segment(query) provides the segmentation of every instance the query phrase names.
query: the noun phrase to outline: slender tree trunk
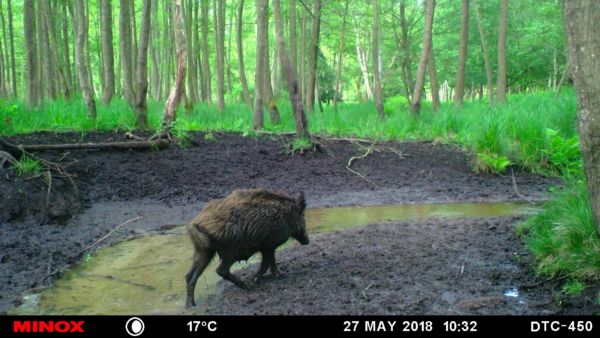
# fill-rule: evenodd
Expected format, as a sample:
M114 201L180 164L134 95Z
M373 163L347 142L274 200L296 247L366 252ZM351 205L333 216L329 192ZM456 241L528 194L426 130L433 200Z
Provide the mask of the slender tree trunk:
M138 56L136 71L136 100L135 104L136 124L139 129L148 129L147 110L147 104L148 82L147 70L148 50L150 35L150 29L152 5L152 0L143 0L143 4L140 34Z
M194 46L192 51L195 56L195 71L198 75L198 85L200 92L200 97L203 102L206 102L206 88L205 77L202 71L202 65L200 37L199 33L200 21L199 13L200 11L200 3L194 0L194 23L193 34Z
M506 46L506 32L507 26L508 4L508 0L500 0L500 12L498 36L498 63L497 86L497 101L502 104L505 102L506 98L507 83Z
M137 66L136 62L138 58L138 52L137 29L136 19L135 4L135 0L133 1L127 1L130 5L130 12L129 10L131 36L130 41L131 45L131 49L132 56L131 54L132 76L132 84L135 85L135 79L133 78L137 72L136 68ZM134 97L135 99L135 92Z
M202 31L202 72L205 78L206 93L207 97L206 98L208 103L212 105L211 75L210 66L209 62L209 58L210 52L208 42L208 10L209 0L201 0L201 9Z
M296 134L298 138L310 138L308 123L302 102L302 98L300 94L295 68L292 67L288 58L283 35L283 31L281 15L281 8L279 0L273 0L273 7L276 35L279 52L278 54L286 75L290 100L296 124Z
M274 125L280 124L280 116L277 104L276 99L273 94L273 88L272 90L269 56L269 45L268 34L269 30L268 25L268 2L267 0L266 11L266 15L265 30L267 33L263 36L265 48L265 50L262 61L264 64L263 66L262 91L261 95L264 103L266 104L269 114L270 121Z
M289 18L289 28L290 50L290 62L291 66L296 73L298 71L297 62L297 38L296 7L296 0L289 0L288 4Z
M464 94L465 78L465 69L467 56L468 38L469 9L469 0L461 0L461 19L460 42L459 52L458 67L456 77L455 95L454 99L455 103L459 107L463 105Z
M153 0L152 4L151 33L152 38L150 44L151 56L152 60L151 79L150 92L153 98L158 100L160 97L160 83L160 62L161 64L159 46L158 42L160 34L159 30L158 9L158 0Z
M228 42L226 52L225 67L227 86L226 92L230 94L233 90L232 85L231 57L231 55L232 45L231 47L232 39L232 31L235 11L230 11L229 17L228 32L227 34L228 38Z
M190 52L187 55L187 92L186 90L187 98L187 109L191 109L199 99L198 94L197 81L195 69L196 68L195 64L196 56L193 52L193 36L192 32L193 24L193 0L188 0L186 5L183 7L184 11L184 25L186 37L186 43Z
M589 197L593 217L597 227L597 235L600 236L600 153L597 149L600 149L600 65L597 60L600 53L600 8L597 2L590 0L582 0L580 1L563 1L563 9L569 56L577 96L578 110L578 126L580 143L583 159Z
M267 9L268 0L255 0L256 10L255 10L257 30L256 31L256 61L254 107L253 122L252 130L259 130L264 127L263 104L262 92L264 87L263 82L267 80L264 77L266 73L264 69L265 65L264 59L267 52L266 48L267 32L267 22L268 18Z
M64 59L65 75L69 84L69 87L75 92L74 78L73 77L70 58L69 41L68 12L68 6L67 2L62 2L62 12L63 16L62 25L63 45L64 53Z
M428 61L429 78L430 82L432 101L432 107L434 111L438 110L440 106L439 90L437 76L436 68L435 64L434 49L433 45L431 43Z
M487 94L489 106L493 104L493 77L492 72L485 36L481 15L480 9L476 1L474 2L476 14L477 23L479 32L480 42L482 50L485 71L486 73L487 87Z
M349 5L349 0L346 0L345 3L344 14L343 18L342 29L340 37L340 42L339 53L336 72L335 84L335 88L333 100L333 107L335 112L337 113L337 106L338 98L340 91L341 74L343 62L344 48L346 29L347 18Z
M183 15L182 11L181 0L173 0L174 4L173 19L175 30L175 41L177 57L177 68L174 85L168 98L165 105L163 117L163 130L170 132L172 124L175 120L177 107L181 101L185 90L186 55L187 51L185 32L183 25Z
M18 95L17 85L16 70L15 54L14 41L13 24L12 9L12 1L8 0L7 3L8 25L10 44L11 66L12 75L11 76L12 84L11 89L12 87L12 93L13 97L17 97Z
M379 0L373 0L373 5L374 11L373 15L374 19L373 23L372 44L372 61L374 85L374 96L376 109L379 117L382 121L385 118L384 111L382 95L382 88L380 72L379 55L379 43L380 9L380 5Z
M0 1L0 17L2 29L3 44L0 48L0 59L2 59L0 62L2 65L2 69L0 72L0 78L3 78L0 81L0 86L2 95L8 96L9 92L10 80L9 52L8 41L4 11L1 0Z
M426 7L425 12L425 21L423 37L422 51L417 72L417 76L414 88L410 110L413 115L417 115L420 113L424 82L425 78L425 73L429 57L432 35L432 28L435 6L435 0L425 0Z
M252 104L245 73L243 55L242 35L243 27L243 12L244 0L240 0L238 6L237 18L236 25L237 26L236 33L236 40L238 61L238 65L239 77L242 88L243 93L244 101L249 108L252 108Z
M313 15L311 33L311 42L309 48L308 78L306 100L307 103L306 108L308 112L314 112L315 92L315 83L317 75L320 30L321 10L321 0L314 0L312 12Z
M299 69L300 85L301 95L304 99L306 96L306 86L305 65L305 61L306 39L306 18L307 14L305 9L302 9L301 24L301 42L300 53L299 64L300 62Z
M412 93L414 90L414 84L412 74L412 63L410 43L410 38L408 25L406 19L406 4L405 0L400 3L400 14L401 42L401 48L403 55L401 66L402 70L402 78L403 78L406 91L406 97L409 103L412 99Z
M38 94L42 102L48 97L46 87L47 89L47 84L45 70L45 63L46 59L45 57L46 49L44 43L44 38L43 36L45 32L41 14L42 10L40 7L40 0L38 0L36 4L36 21L37 47L36 45L38 60L37 58L38 84Z
M122 85L125 98L133 107L135 100L135 95L133 89L133 69L132 62L133 64L132 53L131 30L130 5L128 0L120 0L120 13L119 20L120 42L120 58L123 77L123 85Z
M36 26L36 19L34 0L24 0L24 34L27 58L27 98L26 96L27 105L31 108L36 108L39 104L38 88L37 51Z
M110 0L101 0L102 14L101 20L102 40L102 56L104 72L103 79L104 83L103 104L108 105L111 101L114 94L115 86L114 63L113 38L112 31L113 26L112 17L112 5Z
M217 0L217 20L216 25L217 29L216 34L216 53L217 75L217 108L219 111L223 111L225 106L224 97L224 88L225 84L224 69L224 49L225 15L225 5L224 0Z
M88 115L90 119L96 119L96 107L93 88L90 87L90 76L85 60L85 43L87 39L87 30L85 16L84 0L76 0L74 12L76 20L75 21L76 28L75 49L75 60L79 83L86 106L88 110Z
M370 83L368 71L368 65L367 56L360 42L360 35L358 25L355 25L355 31L356 43L355 43L358 61L362 76L367 100L371 100L373 97L373 91Z

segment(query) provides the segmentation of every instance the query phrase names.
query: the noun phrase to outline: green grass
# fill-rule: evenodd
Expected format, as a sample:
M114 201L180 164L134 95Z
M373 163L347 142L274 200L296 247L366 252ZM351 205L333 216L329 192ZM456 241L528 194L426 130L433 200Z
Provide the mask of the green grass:
M40 173L41 165L39 161L31 158L24 154L13 166L13 167L19 175L32 174L36 175Z
M554 192L551 200L544 205L542 211L519 225L516 231L524 236L526 244L533 254L537 263L537 272L542 275L553 277L559 277L568 276L577 280L583 280L600 281L600 239L597 234L596 224L593 220L586 187L583 180L569 180L565 188Z

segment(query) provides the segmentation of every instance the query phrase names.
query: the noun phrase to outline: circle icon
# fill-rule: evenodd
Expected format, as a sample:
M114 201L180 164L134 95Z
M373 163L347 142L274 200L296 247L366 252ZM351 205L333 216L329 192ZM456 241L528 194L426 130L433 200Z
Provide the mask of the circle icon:
M134 336L134 337L138 336L142 334L145 328L144 322L139 318L137 317L131 317L126 323L125 327L126 331L130 336Z

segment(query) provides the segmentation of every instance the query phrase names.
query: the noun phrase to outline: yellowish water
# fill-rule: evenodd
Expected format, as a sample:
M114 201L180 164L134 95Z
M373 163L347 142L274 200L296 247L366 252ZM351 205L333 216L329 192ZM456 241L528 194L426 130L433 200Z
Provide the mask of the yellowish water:
M150 234L134 240L124 241L97 251L72 270L66 273L52 287L38 294L26 295L24 304L12 311L15 314L87 314L184 314L185 290L184 276L191 265L193 250L190 242L184 232L184 227L179 227L166 234ZM424 219L436 217L492 217L524 213L529 211L523 204L510 203L453 203L451 204L426 204L367 206L309 209L306 213L306 221L310 234L326 232L376 223L409 219ZM199 280L196 288L196 302L202 305L202 299L216 290L216 284L220 277L214 272L219 261L215 259L207 268ZM260 257L255 255L248 262L235 264L234 270L258 261Z

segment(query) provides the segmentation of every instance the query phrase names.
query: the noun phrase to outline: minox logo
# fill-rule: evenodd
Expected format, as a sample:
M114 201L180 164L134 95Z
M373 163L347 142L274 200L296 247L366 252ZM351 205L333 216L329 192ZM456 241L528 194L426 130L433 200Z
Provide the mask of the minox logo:
M48 321L40 320L25 320L23 321L13 321L13 332L16 333L76 333L83 333L85 332L83 328L84 321L66 321L64 320L60 321L46 320Z

